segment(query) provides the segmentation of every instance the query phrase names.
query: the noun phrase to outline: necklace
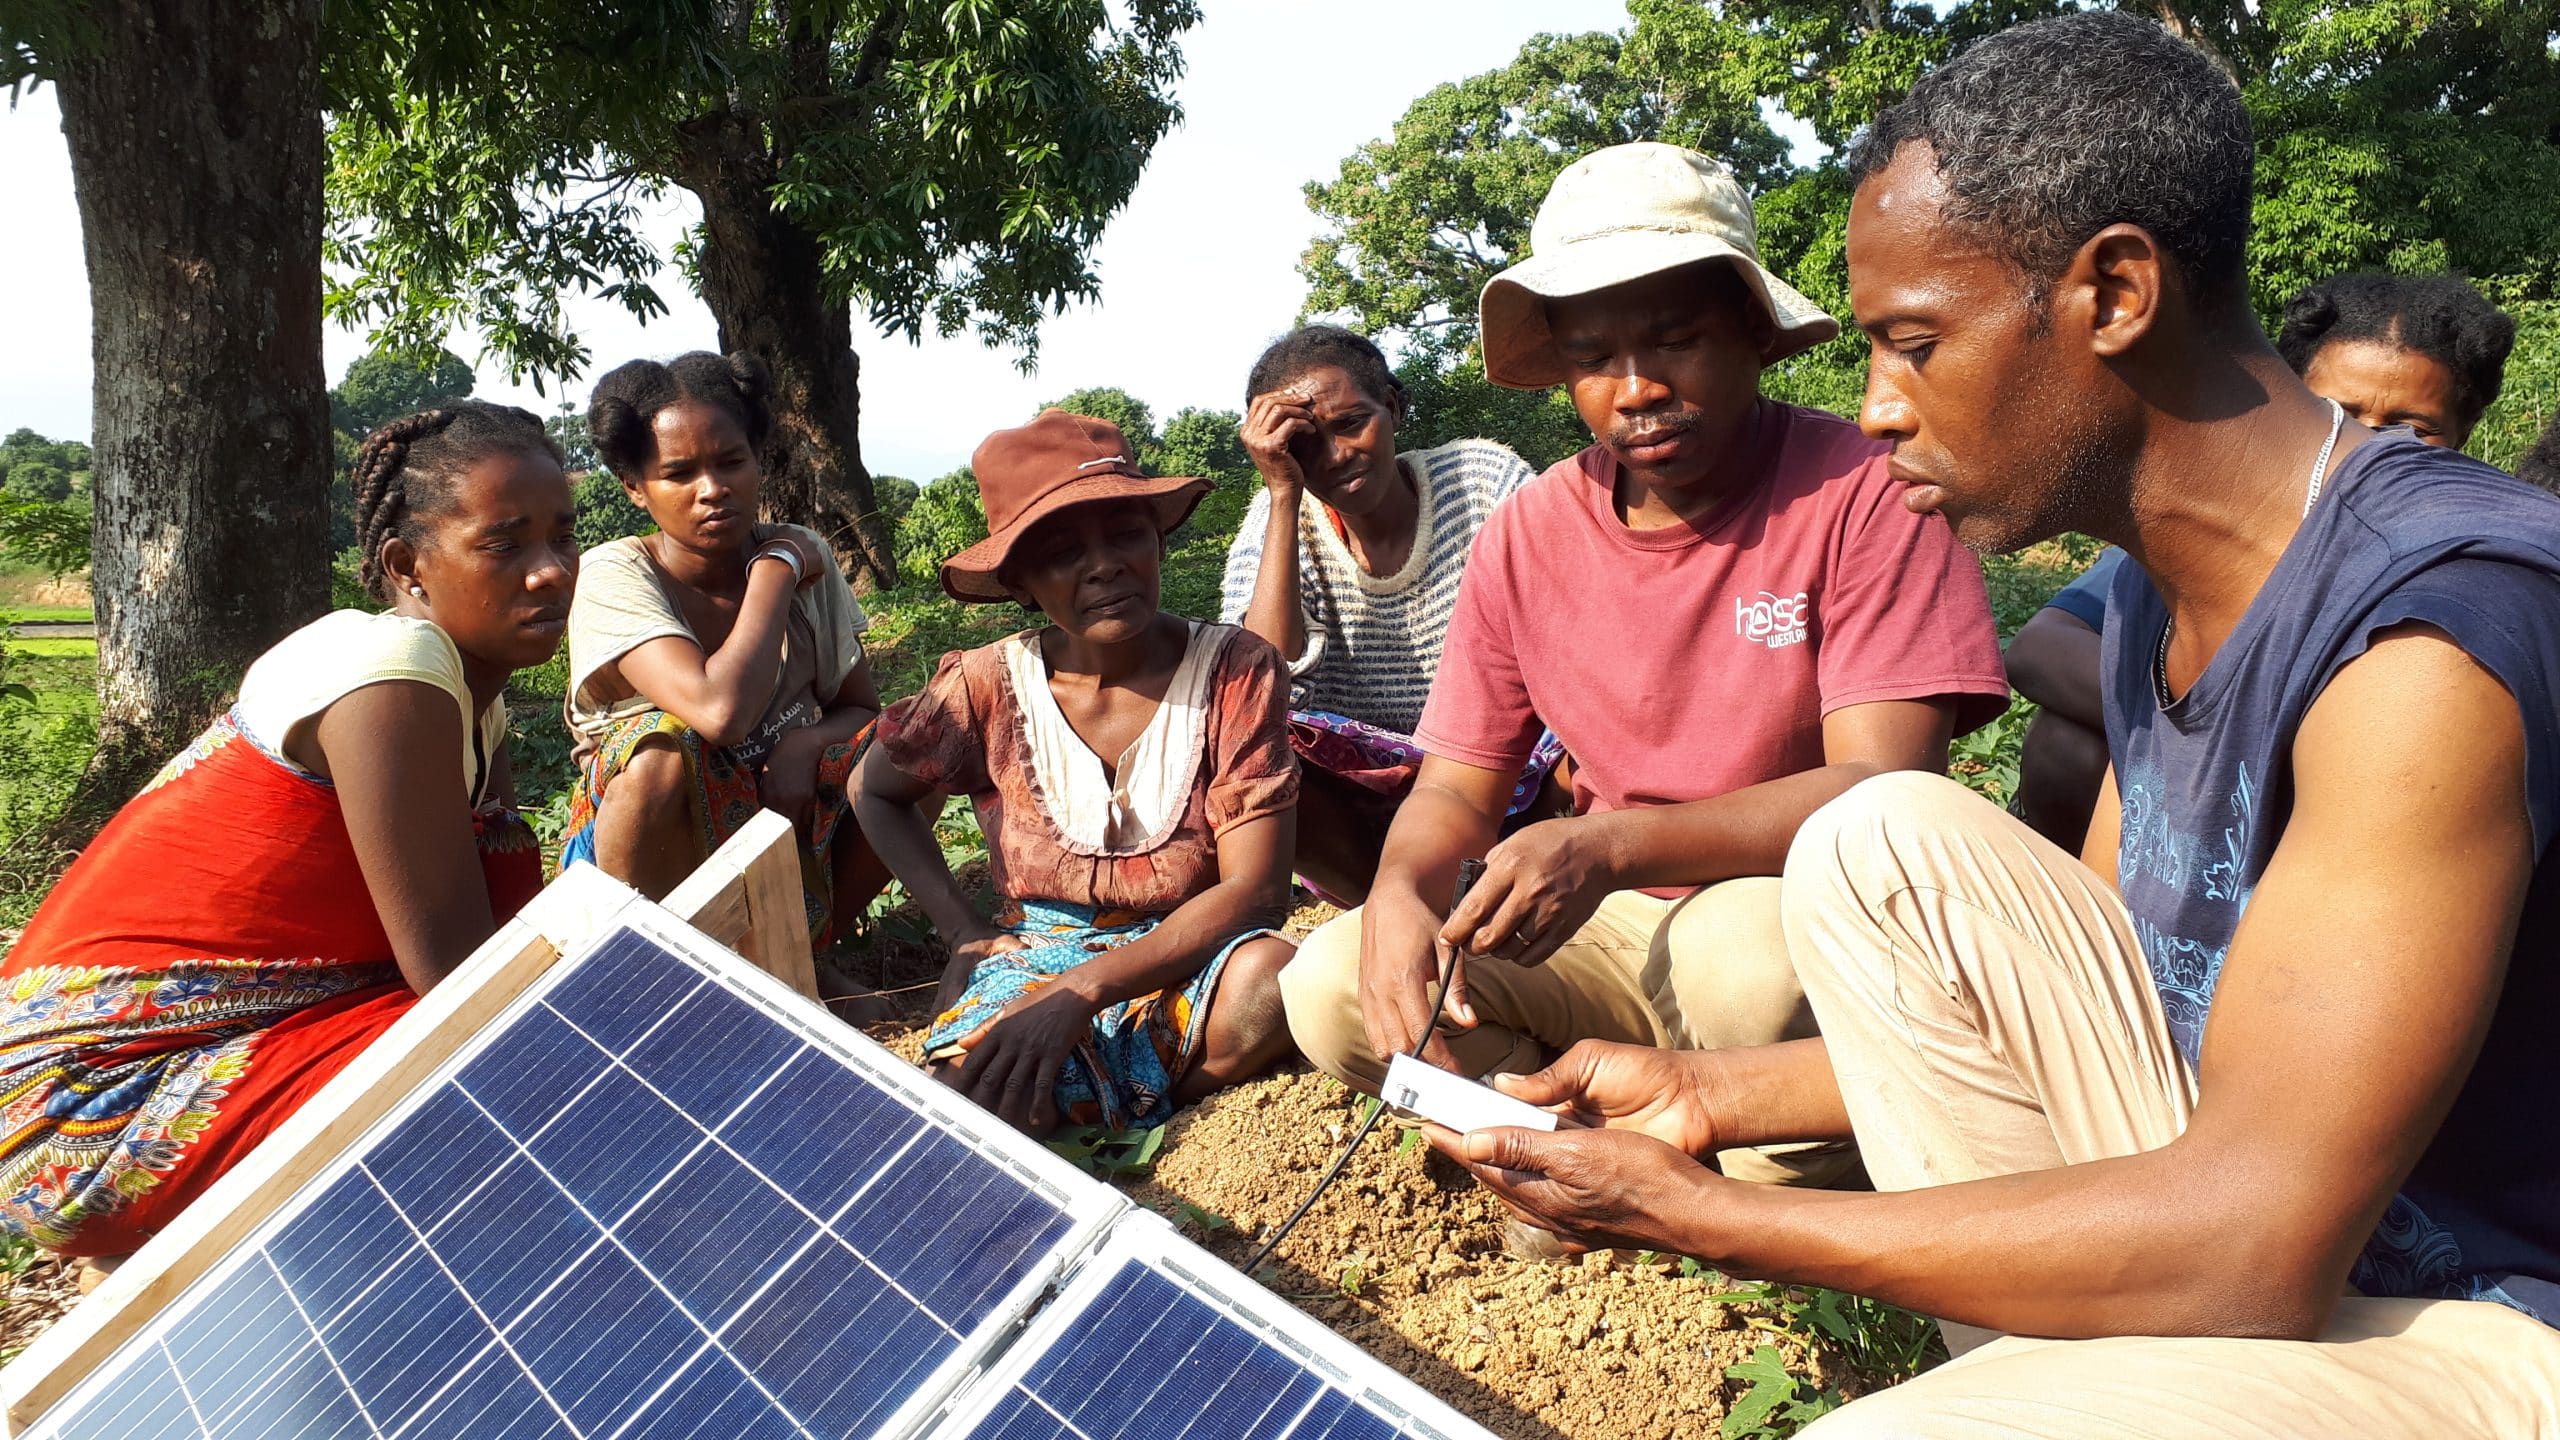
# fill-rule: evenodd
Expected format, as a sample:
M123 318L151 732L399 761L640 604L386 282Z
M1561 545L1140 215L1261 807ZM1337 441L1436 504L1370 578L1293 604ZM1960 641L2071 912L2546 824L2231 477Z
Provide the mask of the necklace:
M2331 429L2312 466L2307 480L2303 516L2307 518L2321 496L2326 471L2343 428L2344 410L2338 402L2328 401L2332 413ZM2165 622L2153 658L2152 675L2157 703L2164 711L2174 703L2166 673L2167 654L2174 630L2174 615Z

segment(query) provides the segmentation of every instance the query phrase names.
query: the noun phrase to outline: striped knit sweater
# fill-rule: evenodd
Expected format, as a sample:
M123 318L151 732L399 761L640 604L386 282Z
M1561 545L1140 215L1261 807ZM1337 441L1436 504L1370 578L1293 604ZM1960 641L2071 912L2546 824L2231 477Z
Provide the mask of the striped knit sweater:
M1534 477L1534 471L1507 447L1487 440L1464 440L1398 457L1418 482L1421 502L1412 554L1398 574L1381 577L1363 571L1313 495L1301 498L1299 532L1301 598L1308 630L1306 651L1289 661L1292 709L1330 711L1409 736L1417 726L1439 663L1468 551L1495 505ZM1229 553L1222 598L1221 621L1241 625L1251 602L1270 522L1269 494L1256 494Z

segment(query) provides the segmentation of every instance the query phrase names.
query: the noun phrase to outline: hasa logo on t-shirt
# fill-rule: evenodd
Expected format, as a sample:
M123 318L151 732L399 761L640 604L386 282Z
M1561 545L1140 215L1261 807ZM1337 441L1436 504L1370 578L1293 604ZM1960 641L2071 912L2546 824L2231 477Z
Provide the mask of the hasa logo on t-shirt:
M1775 649L1802 643L1807 639L1811 611L1809 592L1801 591L1787 598L1763 590L1754 598L1735 597L1735 631L1743 638Z

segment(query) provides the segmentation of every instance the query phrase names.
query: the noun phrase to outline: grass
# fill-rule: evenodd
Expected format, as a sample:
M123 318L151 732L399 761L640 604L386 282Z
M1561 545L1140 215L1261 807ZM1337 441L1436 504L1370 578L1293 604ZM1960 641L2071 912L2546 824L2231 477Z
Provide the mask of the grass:
M88 623L94 620L93 607L87 604L67 605L20 604L1 606L11 622L64 623Z
M5 639L5 649L10 657L23 657L57 659L86 658L94 664L97 648L95 639L62 637L12 638Z

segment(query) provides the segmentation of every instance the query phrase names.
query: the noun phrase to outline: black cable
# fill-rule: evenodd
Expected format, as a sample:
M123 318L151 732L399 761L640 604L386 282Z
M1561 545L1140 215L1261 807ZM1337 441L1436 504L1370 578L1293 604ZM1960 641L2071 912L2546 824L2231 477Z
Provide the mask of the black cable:
M1248 1259L1242 1268L1250 1275L1305 1215L1332 1184L1374 1128L1387 1107L1382 1097L1372 1097L1372 1106L1341 1151L1322 1174L1313 1190ZM1440 1022L1456 964L1457 950L1452 946L1439 968L1439 980L1432 1015L1407 1053L1410 1058L1418 1058ZM1460 862L1451 905L1453 915L1485 871L1484 861L1471 859Z

